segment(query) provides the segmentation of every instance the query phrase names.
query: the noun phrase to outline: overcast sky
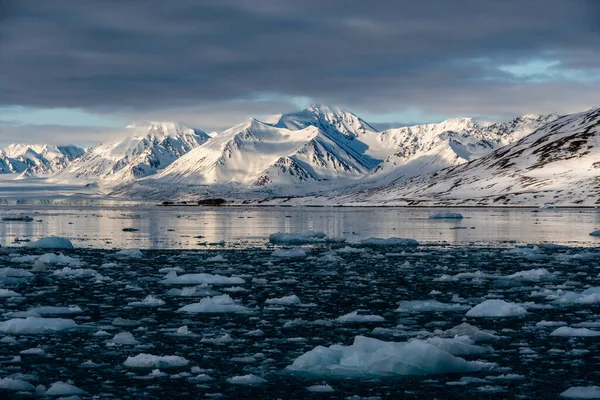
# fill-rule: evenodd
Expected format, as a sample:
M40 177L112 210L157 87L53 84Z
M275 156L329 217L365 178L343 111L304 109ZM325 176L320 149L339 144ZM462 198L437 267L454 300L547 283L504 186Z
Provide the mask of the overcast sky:
M272 0L139 0L0 0L0 145L10 142L85 143L108 140L118 134L123 126L135 120L176 120L208 131L221 130L252 116L261 116L298 109L312 103L335 104L354 112L369 122L399 124L437 122L451 116L470 116L501 121L525 113L574 112L600 105L600 0L392 0L388 1Z

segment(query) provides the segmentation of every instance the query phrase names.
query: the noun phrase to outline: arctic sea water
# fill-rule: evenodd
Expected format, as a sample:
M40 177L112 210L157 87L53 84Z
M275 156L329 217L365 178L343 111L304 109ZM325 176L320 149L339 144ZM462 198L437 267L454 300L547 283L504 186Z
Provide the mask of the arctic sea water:
M588 234L600 228L600 213L592 209L417 209L325 208L83 207L77 208L16 206L0 208L0 235L0 395L9 398L167 398L329 398L333 399L460 398L596 398L600 396L600 308L599 239ZM38 239L60 235L62 249L44 249L34 245ZM432 214L461 213L463 219L431 219Z

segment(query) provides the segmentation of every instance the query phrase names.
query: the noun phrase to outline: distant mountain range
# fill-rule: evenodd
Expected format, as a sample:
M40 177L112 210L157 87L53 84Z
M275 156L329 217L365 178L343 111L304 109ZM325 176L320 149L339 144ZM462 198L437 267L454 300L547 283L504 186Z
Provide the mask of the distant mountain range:
M153 122L128 127L126 136L119 141L101 144L86 151L74 146L12 145L0 151L0 173L12 173L21 178L32 176L48 177L48 183L97 185L100 192L114 196L158 201L220 197L241 200L258 200L268 197L286 197L285 201L300 204L402 205L435 204L504 205L547 202L571 202L575 204L589 204L596 194L593 187L600 158L595 160L599 110L565 116L549 115L526 115L504 123L483 124L469 118L454 118L435 124L418 125L378 131L356 115L336 107L312 106L297 112L273 116L262 120L252 119L217 134L210 134L171 122ZM589 197L567 195L569 191L582 194L584 189L589 191Z

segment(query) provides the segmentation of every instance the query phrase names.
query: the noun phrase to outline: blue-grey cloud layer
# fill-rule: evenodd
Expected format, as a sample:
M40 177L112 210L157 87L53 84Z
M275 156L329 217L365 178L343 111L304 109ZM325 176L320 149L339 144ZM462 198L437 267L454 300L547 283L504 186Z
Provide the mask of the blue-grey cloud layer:
M575 107L593 105L600 85L593 77L600 67L600 3L594 0L488 0L349 1L309 0L298 1L170 0L89 0L0 0L0 104L45 107L74 107L118 113L142 112L251 100L261 96L297 96L366 110L388 112L414 106L434 113L503 115L544 108L560 111L561 103ZM558 67L591 79L569 80L573 74L555 74L547 79L514 76L497 66L512 65L538 58L559 61Z

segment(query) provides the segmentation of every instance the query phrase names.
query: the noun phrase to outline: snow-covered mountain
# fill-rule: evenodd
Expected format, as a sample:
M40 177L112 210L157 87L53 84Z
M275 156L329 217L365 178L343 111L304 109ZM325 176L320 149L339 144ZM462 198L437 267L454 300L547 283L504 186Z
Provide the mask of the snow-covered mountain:
M151 175L163 169L180 157L207 141L209 137L205 132L189 128L178 123L168 122L149 122L144 124L127 126L126 138L115 142L101 144L93 148L82 157L78 159L61 172L52 178L53 182L68 183L98 183L104 185L114 185L121 184Z
M114 181L113 194L126 197L166 199L189 198L201 193L240 198L289 195L297 196L333 190L351 191L375 187L466 162L490 153L503 145L519 138L557 117L553 115L521 117L507 123L482 125L468 118L455 118L436 124L417 125L379 132L356 115L336 107L317 105L292 113L272 116L262 121L253 119L213 136L204 144L186 154L161 171L144 179Z
M389 185L333 198L313 199L307 202L348 204L407 205L530 205L552 204L557 205L600 205L600 108L585 112L563 116L542 127L531 134L474 161L433 173L395 182Z
M23 177L30 176L48 176L61 171L73 161L85 154L85 150L76 146L71 145L63 146L56 146L44 144L36 144L32 145L20 144L12 144L4 148L0 149L0 174L19 174Z
M382 132L380 136L382 141L394 143L397 147L397 151L387 158L365 177L359 184L360 189L384 185L401 180L433 172L451 166L459 165L486 155L499 148L515 141L558 118L555 113L545 115L527 115L516 118L512 121L492 124L480 124L470 118L452 118L437 124L428 124L391 129Z
M148 181L148 184L165 183L196 185L215 185L238 184L248 187L278 187L283 190L301 186L300 190L304 191L317 182L328 181L337 184L362 177L381 161L381 153L374 153L361 139L374 139L378 133L366 123L351 113L323 106L313 106L297 113L271 117L268 123L253 119L229 129L215 136L205 144L190 152ZM394 149L388 149L388 155Z

